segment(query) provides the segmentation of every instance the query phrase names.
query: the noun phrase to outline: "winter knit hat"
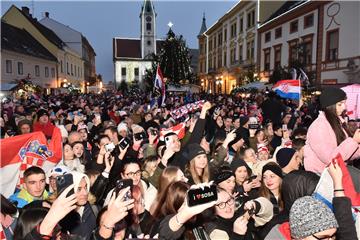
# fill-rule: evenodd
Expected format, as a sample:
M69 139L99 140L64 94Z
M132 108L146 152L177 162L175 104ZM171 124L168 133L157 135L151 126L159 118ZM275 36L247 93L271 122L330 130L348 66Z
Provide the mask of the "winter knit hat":
M338 228L338 224L336 220L333 212L322 202L310 196L306 196L296 200L291 208L289 218L289 222L290 226L291 236L297 239L301 239L326 230L333 228Z
M200 155L205 154L206 156L206 151L199 145L201 144L192 143L194 144L189 144L186 148L184 152L184 155L185 157L189 162L196 157Z
M231 177L232 176L236 177L235 176L230 167L223 166L220 170L215 173L214 178L214 183L217 184L221 183L221 182L225 181Z
M238 168L243 166L247 169L248 175L249 176L253 175L252 174L252 170L251 169L244 160L240 159L234 159L231 163L230 167L234 173L235 173Z
M329 87L330 88L325 88L322 92L320 96L320 103L322 108L325 108L332 105L336 104L336 103L346 99L346 94L343 90L339 88Z
M269 170L281 178L283 178L283 175L282 170L279 165L273 162L271 162L267 163L264 167L263 165L262 172L262 177L266 171Z
M37 117L38 119L43 116L45 116L43 115L49 116L49 115L48 111L44 109L40 109L37 113Z
M120 132L121 131L123 130L128 131L128 128L126 123L122 122L117 126L117 130L119 134Z
M280 167L283 168L287 166L296 152L294 149L290 148L283 148L279 150L276 155L276 160Z

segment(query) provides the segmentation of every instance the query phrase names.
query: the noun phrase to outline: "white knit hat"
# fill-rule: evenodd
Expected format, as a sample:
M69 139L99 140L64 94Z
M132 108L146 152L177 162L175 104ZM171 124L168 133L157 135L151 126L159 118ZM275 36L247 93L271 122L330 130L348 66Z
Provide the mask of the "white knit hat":
M120 132L120 131L124 130L128 132L128 128L126 123L122 122L117 126L117 130L119 134Z

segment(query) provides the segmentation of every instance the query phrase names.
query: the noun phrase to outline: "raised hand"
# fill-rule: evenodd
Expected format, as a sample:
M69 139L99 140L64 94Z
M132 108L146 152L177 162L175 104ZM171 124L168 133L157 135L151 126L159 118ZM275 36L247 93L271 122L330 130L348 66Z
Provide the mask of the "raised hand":
M66 215L77 207L76 202L77 202L76 195L74 194L67 196L68 193L73 189L74 189L74 185L72 184L63 191L54 202L51 207L49 211L46 215L40 226L40 234L45 235L50 235L55 227L59 221L65 217Z

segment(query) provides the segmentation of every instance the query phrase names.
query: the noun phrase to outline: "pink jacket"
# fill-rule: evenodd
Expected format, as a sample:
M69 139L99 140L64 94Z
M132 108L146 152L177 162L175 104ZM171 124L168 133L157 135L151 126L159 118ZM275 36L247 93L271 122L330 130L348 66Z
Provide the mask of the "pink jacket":
M353 138L347 137L338 147L337 144L336 136L330 124L327 120L324 113L320 112L318 117L310 126L307 135L307 139L306 144L304 148L304 166L306 170L314 172L320 175L322 172L336 155L340 153L346 162L349 158L354 159L360 157L360 150L359 145ZM355 151L355 153L351 158L351 156Z

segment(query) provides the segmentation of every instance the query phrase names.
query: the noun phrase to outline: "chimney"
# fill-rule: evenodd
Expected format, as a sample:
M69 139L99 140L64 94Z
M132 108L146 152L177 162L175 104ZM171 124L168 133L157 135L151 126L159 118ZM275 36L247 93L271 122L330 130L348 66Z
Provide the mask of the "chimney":
M48 18L49 18L49 12L45 12L45 17Z
M24 6L22 7L22 11L25 15L30 16L29 9L28 7Z

